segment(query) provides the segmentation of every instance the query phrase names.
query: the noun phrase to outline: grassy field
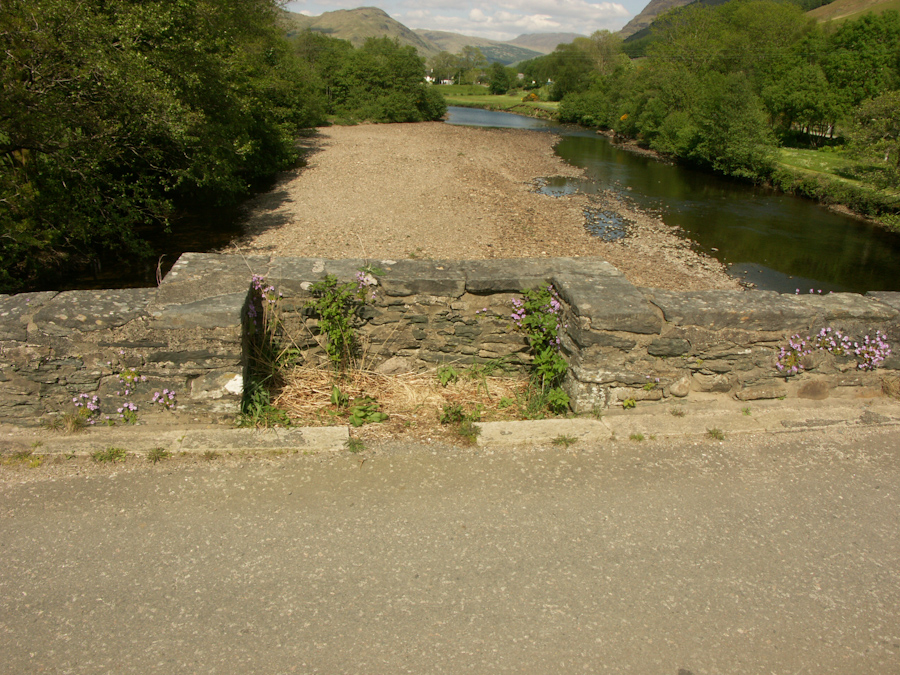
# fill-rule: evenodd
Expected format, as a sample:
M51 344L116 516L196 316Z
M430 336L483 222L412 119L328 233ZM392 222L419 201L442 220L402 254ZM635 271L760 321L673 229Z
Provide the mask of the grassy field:
M480 85L437 85L438 89L443 95L448 105L509 112L536 117L549 118L555 117L558 106L558 102L541 101L523 102L522 98L526 96L526 92L518 92L512 95L492 95L488 93L488 88Z
M827 151L790 148L779 148L778 163L792 169L799 170L811 173L826 174L832 178L854 184L861 184L857 180L846 177L846 172L855 166L856 162L848 158L845 153L838 151Z

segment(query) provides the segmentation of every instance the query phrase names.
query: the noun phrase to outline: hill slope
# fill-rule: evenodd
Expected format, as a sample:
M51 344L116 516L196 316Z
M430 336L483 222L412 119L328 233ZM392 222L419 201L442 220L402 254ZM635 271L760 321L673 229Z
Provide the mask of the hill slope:
M535 34L524 34L506 43L542 53L543 54L548 54L554 51L557 45L571 43L577 38L586 36L573 33L539 33Z
M460 52L466 46L478 47L490 62L496 61L505 64L510 64L544 55L542 52L509 43L468 36L450 32L417 29L413 31L425 41L437 45L441 50L455 54Z
M831 21L837 21L849 18L856 18L867 12L880 13L889 9L900 10L900 0L834 0L833 2L808 12L808 15L820 22Z
M415 47L420 55L426 57L442 51L437 46L424 40L413 31L391 17L381 9L374 7L363 7L355 9L326 12L319 16L311 17L286 11L282 13L282 19L289 35L305 30L311 30L349 41L356 47L361 46L368 37L387 37L398 40L401 45L407 45Z
M326 12L318 16L308 16L281 10L279 20L289 36L305 30L310 30L348 41L357 47L363 44L368 37L387 37L397 40L401 45L414 47L420 56L427 58L443 51L459 53L465 45L478 47L491 62L497 61L506 65L533 58L551 52L560 42L570 42L578 35L572 34L545 34L523 35L510 42L503 42L442 31L412 30L391 17L381 9L374 7L361 7L355 9Z

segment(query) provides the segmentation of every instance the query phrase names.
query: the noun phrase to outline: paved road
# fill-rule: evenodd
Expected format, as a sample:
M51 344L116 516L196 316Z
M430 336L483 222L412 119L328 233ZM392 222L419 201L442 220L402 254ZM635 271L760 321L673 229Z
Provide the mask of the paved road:
M430 446L384 446L361 456L289 457L272 460L172 460L113 471L87 468L82 474L6 481L0 498L0 673L628 673L677 675L717 673L900 673L900 434L896 427L684 441L624 441L580 448L461 450Z

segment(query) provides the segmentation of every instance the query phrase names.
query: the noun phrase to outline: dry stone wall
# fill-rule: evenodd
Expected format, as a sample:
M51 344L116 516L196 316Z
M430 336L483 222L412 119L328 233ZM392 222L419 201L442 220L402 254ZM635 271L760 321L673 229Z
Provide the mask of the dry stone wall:
M897 382L900 358L893 354L874 371L859 370L857 358L818 351L802 356L802 372L789 377L775 368L779 351L794 334L813 336L826 326L860 339L877 331L900 353L900 293L842 294L799 296L757 291L677 292L636 287L605 261L581 258L474 261L373 261L200 254L184 254L158 288L31 293L0 297L0 421L29 424L73 411L73 398L96 395L114 419L123 401L137 401L140 418L151 415L222 421L238 413L247 364L251 275L261 275L273 289L282 323L281 339L299 349L301 363L322 364L327 361L315 317L307 310L310 286L330 274L343 282L353 282L363 269L370 273L369 299L355 320L365 348L365 367L389 372L500 359L514 367L526 367L530 359L527 342L511 321L512 301L525 289L552 283L564 304L566 329L561 346L570 366L565 386L578 413L634 401L685 397L697 392L718 393L744 400L800 396L879 395L886 381ZM150 402L154 392L175 390L178 404L173 412ZM139 375L127 397L123 391L123 373Z

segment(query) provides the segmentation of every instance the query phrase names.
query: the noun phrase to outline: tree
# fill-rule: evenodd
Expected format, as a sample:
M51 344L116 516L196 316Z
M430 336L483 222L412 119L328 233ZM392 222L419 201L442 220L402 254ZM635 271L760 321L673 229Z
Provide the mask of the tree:
M246 193L250 183L295 161L295 130L318 121L322 108L274 23L274 3L269 0L195 0L175 3L164 0L83 0L76 4L63 0L4 0L0 22L0 186L0 287L12 288L41 269L65 260L96 258L104 249L125 257L145 250L136 232L139 226L167 227L173 210L184 201L228 202Z
M460 67L458 57L446 51L442 51L431 57L428 64L432 71L432 75L437 83L454 78L459 71Z
M892 9L879 15L869 13L856 20L847 20L828 38L822 61L822 66L828 78L840 96L845 110L850 111L867 99L875 98L886 91L900 87L898 66L900 66L900 13Z
M350 52L334 77L333 94L333 112L342 118L367 120L374 122L413 122L438 119L447 111L442 95L425 83L424 60L417 55L414 47L401 45L395 40L385 37L367 39L363 46Z
M891 91L863 103L854 116L848 130L851 141L851 147L855 155L877 167L877 172L873 177L875 183L889 189L896 190L900 184L900 91Z
M512 75L509 69L499 62L494 62L491 66L488 73L489 81L489 90L492 95L504 95L512 86L514 75Z
M472 84L477 81L482 69L488 66L488 61L479 48L466 45L457 56L457 68L458 84Z

